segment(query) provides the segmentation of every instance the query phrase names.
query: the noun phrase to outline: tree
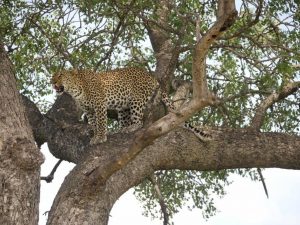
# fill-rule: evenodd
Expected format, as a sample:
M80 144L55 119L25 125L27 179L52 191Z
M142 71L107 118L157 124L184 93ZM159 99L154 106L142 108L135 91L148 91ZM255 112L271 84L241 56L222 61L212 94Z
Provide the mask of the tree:
M125 191L143 182L136 190L148 208L152 207L153 199L158 199L164 214L164 224L168 223L169 217L184 203L187 193L193 196L195 207L206 207L205 216L213 215L214 209L209 197L209 189L223 195L222 188L229 174L235 172L257 179L255 171L250 169L272 167L300 169L299 106L299 29L299 11L295 2L277 1L240 1L237 13L234 0L204 1L127 1L33 1L2 1L1 13L0 96L1 100L0 139L1 167L1 224L38 224L37 209L39 198L39 167L43 160L36 147L46 143L54 156L77 164L64 181L49 213L48 224L107 224L110 211L115 202ZM50 92L49 75L63 67L79 67L103 70L130 65L142 65L153 71L163 89L173 95L178 109L158 119L154 112L148 114L145 128L130 134L117 133L109 135L107 142L96 146L88 146L92 131L87 124L78 120L79 111L69 95L62 95L51 107L44 98ZM189 118L194 122L208 125L214 139L206 143L200 141L190 132L176 127ZM160 106L150 106L151 111L161 114ZM174 199L167 194L171 191L182 194ZM204 181L202 185L192 183L199 180Z

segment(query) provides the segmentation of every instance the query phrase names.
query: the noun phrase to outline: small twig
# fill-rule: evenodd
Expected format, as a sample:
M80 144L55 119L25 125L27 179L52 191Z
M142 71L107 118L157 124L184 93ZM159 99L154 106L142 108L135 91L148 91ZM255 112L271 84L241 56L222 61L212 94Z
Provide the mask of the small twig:
M262 182L265 193L267 197L268 198L269 198L268 191L265 181L265 180L262 173L261 168L257 168L257 171L260 177L261 182Z
M169 225L169 215L167 211L167 206L164 200L158 183L155 178L154 174L148 177L148 178L154 187L155 192L157 197L159 200L159 202L163 216L164 220L163 221L163 225Z
M48 183L52 182L53 178L54 180L54 175L59 165L60 165L63 160L61 158L55 165L52 170L50 174L47 176L43 176L39 179L44 180Z
M28 18L28 19L41 33L43 35L47 38L50 44L56 51L62 55L65 60L69 61L70 64L74 67L76 67L76 63L72 60L71 55L68 51L67 49L64 49L60 41L55 39L48 34L41 25L37 23L36 19L34 18L35 16L38 17L39 15L40 14L36 14L29 17Z
M122 34L126 27L126 23L125 23L129 12L132 10L132 6L135 4L135 0L132 0L129 4L127 8L123 11L122 15L119 15L119 21L115 30L114 31L114 35L113 35L111 43L110 48L105 54L96 64L94 68L94 71L97 71L102 63L108 59L110 59L111 56L116 45L117 45L119 38Z
M45 216L51 211L46 211L42 214Z

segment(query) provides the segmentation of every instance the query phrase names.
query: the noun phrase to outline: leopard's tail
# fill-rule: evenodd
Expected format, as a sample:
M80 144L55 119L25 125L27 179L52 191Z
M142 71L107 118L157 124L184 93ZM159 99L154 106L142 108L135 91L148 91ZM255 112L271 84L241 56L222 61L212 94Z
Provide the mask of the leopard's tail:
M201 128L196 127L189 123L190 122L185 121L182 127L193 132L197 138L198 137L201 141L208 141L212 139L212 135L205 131ZM163 92L161 92L161 99L162 101L168 109L170 111L176 111L175 105L174 104L172 100L168 97L167 93Z

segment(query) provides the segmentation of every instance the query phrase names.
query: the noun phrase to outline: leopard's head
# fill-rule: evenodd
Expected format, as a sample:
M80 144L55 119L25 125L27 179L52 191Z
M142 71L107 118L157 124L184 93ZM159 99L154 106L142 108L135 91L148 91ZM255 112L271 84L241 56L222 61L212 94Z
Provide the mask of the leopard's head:
M55 93L62 94L64 91L64 86L62 77L64 76L64 73L61 71L56 73L52 76L51 81L51 85L52 83L54 90L57 92Z
M51 81L52 84L54 89L55 89L58 94L62 94L64 91L69 93L70 94L74 97L76 97L82 93L82 85L80 73L76 70L64 70L56 73L52 76Z

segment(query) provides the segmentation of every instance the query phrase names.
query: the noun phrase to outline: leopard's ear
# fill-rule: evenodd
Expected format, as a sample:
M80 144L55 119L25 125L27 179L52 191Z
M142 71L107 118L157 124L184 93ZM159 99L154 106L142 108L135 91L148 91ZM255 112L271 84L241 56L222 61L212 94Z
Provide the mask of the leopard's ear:
M54 72L52 74L56 76L61 76L61 71L63 71L64 65L63 63L63 65L61 64L58 66L54 66L54 68L50 69Z
M58 71L62 71L65 67L65 61L63 61L62 64L60 64L59 68L58 66Z

